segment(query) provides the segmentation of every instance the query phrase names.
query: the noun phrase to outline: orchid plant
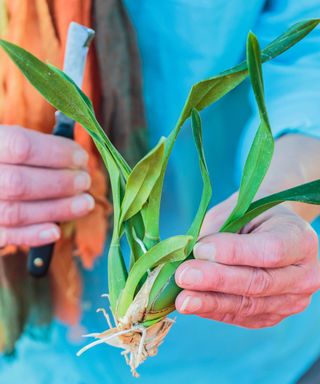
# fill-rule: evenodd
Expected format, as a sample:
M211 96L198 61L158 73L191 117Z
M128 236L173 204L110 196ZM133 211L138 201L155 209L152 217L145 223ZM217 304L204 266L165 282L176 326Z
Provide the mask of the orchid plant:
M127 162L113 145L96 119L92 103L68 76L54 66L44 63L25 50L7 41L0 40L0 45L36 89L58 110L81 124L91 136L109 173L114 211L113 220L113 231L108 254L108 281L110 306L114 322L110 320L107 312L103 309L109 327L106 331L89 334L96 340L79 351L78 355L96 345L105 343L121 348L133 374L137 375L136 368L148 357L156 354L160 345L173 324L173 320L167 317L175 308L175 299L180 290L175 283L174 276L176 269L185 259L190 258L211 199L212 190L203 148L201 119L199 112L221 98L241 83L249 76L260 115L260 122L245 164L236 206L219 231L236 233L254 218L269 209L285 201L298 201L311 204L320 204L320 179L253 201L271 163L274 147L274 142L264 98L264 90L261 64L280 55L302 39L318 25L319 18L297 23L269 44L261 51L256 36L250 32L247 39L246 61L213 77L195 84L191 89L176 125L168 137L162 137L156 146L131 169ZM197 213L186 234L161 239L159 225L162 188L168 160L181 128L190 117L203 185L203 190ZM122 245L122 238L127 238L130 249L130 263L125 262Z

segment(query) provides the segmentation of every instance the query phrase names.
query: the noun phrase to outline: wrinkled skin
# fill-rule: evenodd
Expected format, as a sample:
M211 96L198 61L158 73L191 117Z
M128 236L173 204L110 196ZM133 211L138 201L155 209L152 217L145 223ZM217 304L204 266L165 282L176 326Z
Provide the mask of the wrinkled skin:
M176 307L182 314L194 314L201 317L249 328L261 328L275 325L287 317L302 311L309 305L312 294L320 288L320 265L318 259L318 238L309 223L293 212L290 208L283 206L276 207L257 218L243 229L241 234L216 233L235 204L235 195L209 211L205 219L199 240L194 250L195 259L184 262L176 272L176 282L183 290L176 299Z
M87 214L94 208L94 199L87 192L91 183L90 177L87 171L88 154L76 143L72 140L32 131L16 126L0 126L0 247L8 245L15 245L38 246L56 241L60 236L60 229L55 223L71 220Z

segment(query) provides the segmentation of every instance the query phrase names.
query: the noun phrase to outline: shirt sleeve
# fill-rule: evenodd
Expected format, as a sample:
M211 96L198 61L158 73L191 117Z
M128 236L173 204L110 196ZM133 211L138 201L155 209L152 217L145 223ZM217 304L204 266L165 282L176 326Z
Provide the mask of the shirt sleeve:
M275 59L263 65L263 71L267 106L273 133L276 138L288 133L299 133L320 139L320 26L317 26L311 33L289 50ZM266 6L258 21L254 31L257 35L262 48L293 24L304 19L320 17L320 2L316 0L293 1L289 0L273 0L267 2ZM250 102L253 113L247 125L240 151L242 163L258 126L258 111L251 91Z

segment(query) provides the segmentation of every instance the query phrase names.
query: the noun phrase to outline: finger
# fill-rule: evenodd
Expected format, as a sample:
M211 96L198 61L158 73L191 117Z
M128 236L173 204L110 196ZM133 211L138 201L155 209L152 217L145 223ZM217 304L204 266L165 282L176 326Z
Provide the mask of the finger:
M204 219L201 229L199 237L201 238L212 234L218 232L227 218L231 212L235 205L238 193L235 193L226 200L215 206L208 211Z
M57 225L49 223L44 224L34 225L24 227L10 228L0 228L0 248L8 245L27 246L38 246L48 244L57 241L60 237L60 229Z
M85 215L91 211L94 207L94 200L92 196L88 194L82 194L71 198L67 198L52 200L25 202L16 202L0 201L0 226L11 227L24 226L32 224L52 222L58 222L69 221Z
M236 266L231 266L198 260L189 260L180 265L176 272L176 282L180 287L188 290L218 292L238 295L260 297L284 294L301 294L314 292L320 288L320 274L319 263L314 263L308 268L294 265L284 268L265 269L259 268Z
M281 267L300 263L305 259L311 257L316 258L317 253L316 248L317 241L315 234L310 225L294 215L286 215L286 218L277 218L269 221L274 225L269 229L269 224L264 226L263 230L248 234L218 233L214 235L205 237L198 242L194 248L194 257L197 259L213 261L230 265L245 265L266 268L270 268Z
M48 199L71 196L89 189L91 182L89 174L86 171L70 170L44 169L31 167L12 165L6 165L0 164L0 199L5 200L37 200Z
M245 328L254 329L258 329L270 327L274 326L280 323L286 317L280 315L276 315L266 314L260 315L250 318L233 318L232 314L227 314L223 316L219 314L213 313L200 314L199 317L217 321L239 326Z
M0 125L0 162L11 164L23 164L42 167L55 168L86 168L88 160L88 155L82 147L72 140L52 135L41 133L15 126L6 126Z
M230 314L235 318L249 318L264 314L273 314L283 316L287 316L301 312L310 304L310 295L292 295L290 294L258 298L218 293L204 292L200 292L185 290L178 295L176 302L176 307L179 312L185 314L195 314L202 315L215 313L222 316Z

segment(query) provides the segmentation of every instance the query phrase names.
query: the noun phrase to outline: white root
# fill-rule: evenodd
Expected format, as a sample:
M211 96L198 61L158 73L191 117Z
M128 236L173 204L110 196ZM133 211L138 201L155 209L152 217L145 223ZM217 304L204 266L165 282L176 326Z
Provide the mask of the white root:
M149 295L155 280L161 270L162 264L152 271L144 284L129 307L124 317L119 319L115 317L111 309L111 312L115 323L114 327L105 308L100 308L96 311L102 313L108 325L109 329L100 333L94 332L83 337L93 337L97 339L80 349L76 355L79 356L90 349L96 346L105 343L123 349L121 353L124 357L127 364L130 366L133 376L138 377L137 369L148 357L156 355L159 347L175 321L167 318L163 318L147 328L142 325L147 309L149 299ZM109 295L105 294L101 296L109 299Z
M105 293L100 296L103 298L107 298L107 299L109 303L110 304L110 295L106 293ZM111 306L112 305L109 305L110 312L111 312L114 323L114 324L118 324L117 323L116 319L112 311Z
M133 230L133 237L136 242L140 247L144 254L147 253L147 249L146 249L145 245L142 240L137 237L135 230Z
M114 328L111 322L109 314L108 314L104 308L99 308L95 311L98 313L101 312L106 320L108 325L110 329L113 329Z
M83 338L97 337L101 334L99 333L95 332L97 333L93 333L82 335Z
M118 336L126 334L131 332L135 330L136 328L137 327L132 327L134 328L122 331L121 331L109 336L95 341L80 349L76 354L78 357L88 350L92 348L97 345L101 344L106 343L114 338L118 337Z
M147 329L144 327L138 330L141 330L141 339L139 345L137 356L137 360L140 361L142 360L142 355L145 342L147 334Z

